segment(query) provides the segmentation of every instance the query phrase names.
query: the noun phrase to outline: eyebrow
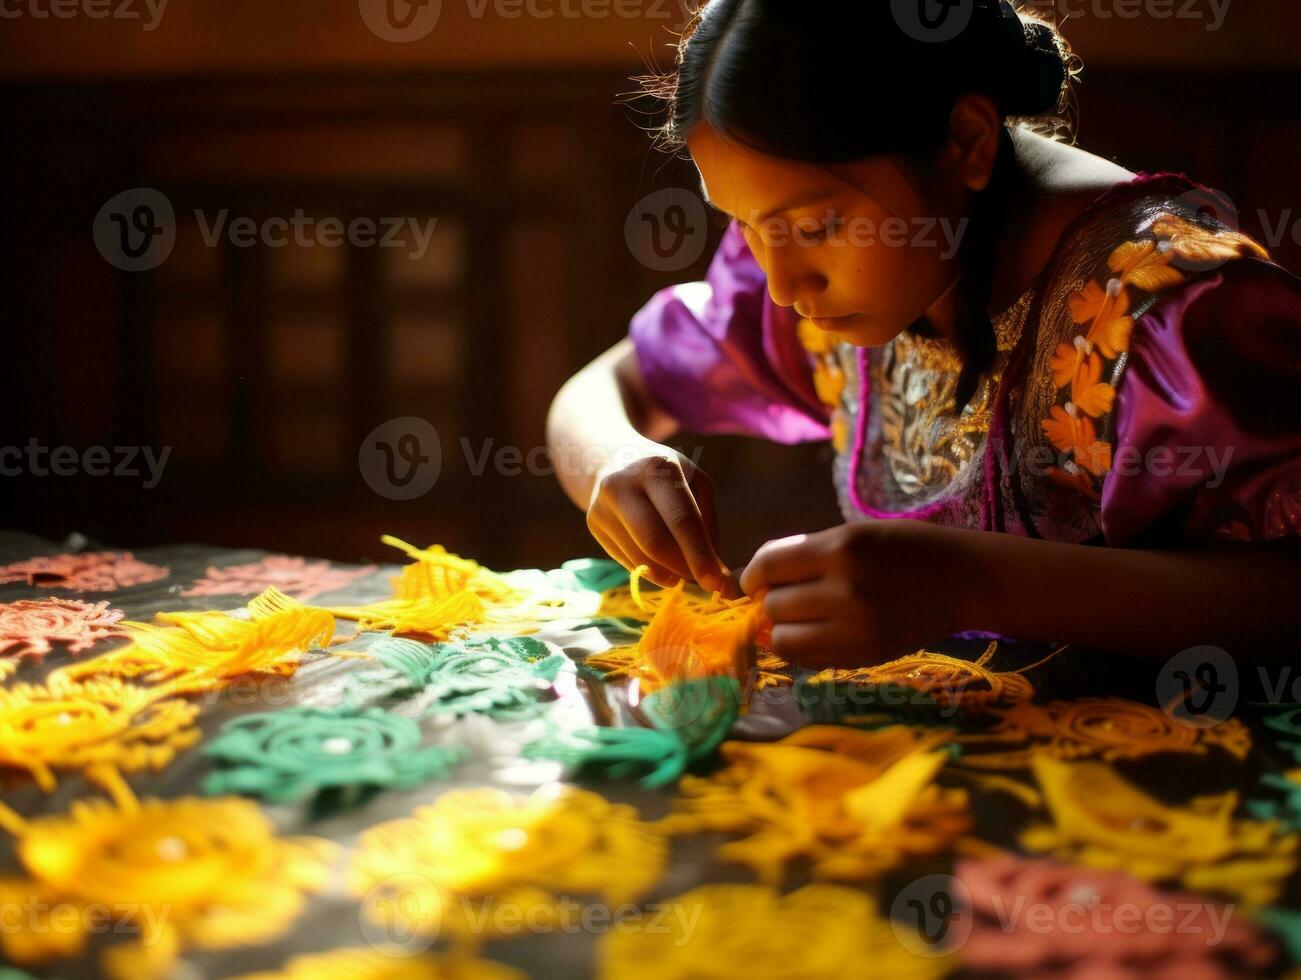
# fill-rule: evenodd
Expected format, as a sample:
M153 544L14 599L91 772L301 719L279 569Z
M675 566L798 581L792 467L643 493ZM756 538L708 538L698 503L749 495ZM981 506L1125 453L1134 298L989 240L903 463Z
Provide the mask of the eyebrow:
M767 220L779 213L826 200L835 194L834 189L828 189L810 196L794 197L785 201L758 217L757 221L762 222ZM704 201L708 206L721 213L726 214L727 212L710 199L703 180L700 185L700 190Z

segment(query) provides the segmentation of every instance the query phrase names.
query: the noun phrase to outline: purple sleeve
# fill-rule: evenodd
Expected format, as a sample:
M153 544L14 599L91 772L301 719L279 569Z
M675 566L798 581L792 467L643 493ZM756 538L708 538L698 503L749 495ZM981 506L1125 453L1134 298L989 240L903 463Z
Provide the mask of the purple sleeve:
M1301 535L1301 282L1278 266L1253 258L1237 260L1168 294L1137 321L1131 340L1128 363L1118 389L1114 460L1102 492L1102 525L1109 543L1167 545L1206 540L1270 540Z
M828 416L815 394L809 357L798 341L794 312L774 305L768 295L765 276L751 254L737 225L732 223L720 243L704 280L661 289L632 319L629 330L641 371L652 395L687 430L703 434L728 433L749 435L787 444L829 439Z

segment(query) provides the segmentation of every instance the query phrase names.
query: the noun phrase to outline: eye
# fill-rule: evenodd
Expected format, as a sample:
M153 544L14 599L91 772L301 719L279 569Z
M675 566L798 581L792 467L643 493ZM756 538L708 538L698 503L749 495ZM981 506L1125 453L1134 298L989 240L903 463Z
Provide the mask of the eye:
M830 215L822 221L815 219L800 219L795 224L795 236L801 243L810 244L825 241L829 236L840 224L840 219Z

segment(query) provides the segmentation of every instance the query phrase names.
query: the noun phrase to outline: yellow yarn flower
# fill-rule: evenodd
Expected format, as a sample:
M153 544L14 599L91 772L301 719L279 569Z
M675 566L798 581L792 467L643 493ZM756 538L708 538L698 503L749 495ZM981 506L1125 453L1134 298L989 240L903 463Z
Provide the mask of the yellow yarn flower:
M525 974L504 964L462 956L428 956L412 957L399 950L389 952L382 949L356 948L296 956L277 971L266 971L243 975L234 980L319 980L324 977L340 980L525 980Z
M725 742L719 750L729 766L708 778L684 777L680 785L684 797L674 802L675 812L657 825L670 834L722 831L749 835L718 847L719 858L749 865L764 882L776 884L782 879L786 863L799 856L810 859L816 877L853 880L873 878L914 856L941 853L970 826L965 790L940 788L933 779L948 757L940 747L950 738L950 733L900 725L867 732L835 726L809 726L776 743Z
M1091 762L1067 763L1045 756L1036 757L1032 765L1053 822L1029 827L1021 836L1022 845L1035 852L1048 852L1065 861L1108 870L1123 870L1149 881L1179 881L1189 889L1223 892L1237 896L1250 908L1271 903L1277 895L1284 879L1295 869L1298 839L1295 835L1281 836L1275 823L1232 819L1239 800L1236 792L1198 798L1185 807L1167 806L1124 781L1110 765Z
M844 886L812 884L784 896L764 885L723 884L702 886L664 901L670 911L655 928L611 931L602 937L599 948L599 976L605 980L687 980L743 974L752 980L916 980L942 977L956 966L952 956L921 956L901 944L890 921L879 915L871 896Z
M148 978L165 976L183 948L219 949L269 941L283 933L301 913L308 895L325 885L333 843L309 838L278 838L256 804L237 798L172 800L148 799L120 807L101 800L75 801L67 814L22 821L10 812L3 820L18 835L17 855L29 879L4 882L10 894L42 895L47 902L83 912L60 934L40 930L0 932L5 954L18 962L39 963L82 951L91 911L106 908L128 914L140 939L111 946L104 954L104 971L111 977Z
M116 678L104 677L82 683L70 682L35 685L22 683L0 689L0 765L28 770L44 792L52 792L58 784L53 770L78 770L99 783L119 801L130 795L122 781L121 770L160 769L182 750L198 741L201 732L192 724L199 710L188 702L164 698L156 691L133 686Z
M66 666L51 674L51 684L96 676L142 677L159 691L170 694L199 692L223 686L234 677L253 672L272 671L285 674L297 669L298 655L314 646L326 646L334 635L334 619L327 611L306 606L271 587L247 604L248 619L217 611L160 613L155 617L162 626L128 621L122 624L132 640L131 644L91 660Z
M366 913L373 921L411 933L435 931L464 938L511 934L494 911L508 908L513 920L541 909L555 919L556 899L595 894L612 904L637 899L657 882L666 863L667 843L651 826L640 821L633 807L611 803L594 793L553 785L522 798L499 789L452 790L405 818L381 824L363 833L349 875L350 888L366 903Z

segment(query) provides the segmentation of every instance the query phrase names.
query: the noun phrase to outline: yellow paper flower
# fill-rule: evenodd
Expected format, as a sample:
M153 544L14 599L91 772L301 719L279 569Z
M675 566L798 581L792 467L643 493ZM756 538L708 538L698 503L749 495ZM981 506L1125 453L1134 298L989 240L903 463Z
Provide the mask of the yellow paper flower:
M660 833L640 820L631 806L611 803L594 793L558 786L544 787L524 798L496 789L450 791L410 816L378 825L363 833L349 876L351 890L366 901L367 915L384 926L402 928L405 933L434 931L464 938L512 934L494 911L506 908L515 922L525 912L554 909L557 899L597 894L610 904L636 900L657 882L665 866L668 845Z
M719 750L729 766L708 778L684 777L680 785L683 797L674 802L674 813L658 823L665 832L675 834L722 831L749 835L719 847L718 857L748 865L766 883L778 884L788 861L800 856L811 860L816 877L847 880L869 879L899 865L909 857L942 852L970 827L966 791L941 788L933 781L948 755L938 748L950 739L950 733L901 724L867 732L835 726L809 726L776 743L725 742Z
M163 768L177 753L199 740L201 732L192 724L199 709L183 701L160 697L159 692L134 686L108 676L81 683L69 682L46 685L17 684L0 690L0 765L26 769L47 794L56 788L55 770L79 770L100 783L120 801L126 791L119 772Z
M856 980L929 980L946 974L956 966L951 956L921 956L900 943L890 920L878 915L874 900L864 893L844 886L814 884L785 895L764 885L722 884L702 886L664 901L670 911L656 929L618 930L603 935L599 949L599 976L607 980L697 980L743 974L752 980Z
M1042 754L1034 759L1033 768L1053 823L1032 826L1021 835L1022 844L1032 851L1050 853L1060 859L1107 870L1123 870L1149 881L1178 881L1190 889L1222 892L1237 896L1247 907L1271 903L1296 863L1297 836L1280 836L1273 823L1232 819L1239 800L1236 792L1194 799L1187 807L1168 806L1145 794L1122 779L1109 765L1093 762L1065 763Z
M45 896L48 903L81 910L109 908L129 915L140 939L111 946L104 954L104 968L111 977L147 978L165 976L182 948L217 949L266 942L282 934L300 914L308 894L323 887L334 846L325 840L278 838L256 804L236 798L147 800L124 807L99 800L74 801L68 814L18 822L17 855L29 879L5 882L7 887ZM89 911L76 921L81 931L48 934L37 930L0 932L6 955L19 962L38 963L81 951L86 939Z

